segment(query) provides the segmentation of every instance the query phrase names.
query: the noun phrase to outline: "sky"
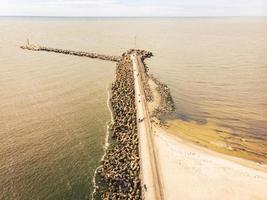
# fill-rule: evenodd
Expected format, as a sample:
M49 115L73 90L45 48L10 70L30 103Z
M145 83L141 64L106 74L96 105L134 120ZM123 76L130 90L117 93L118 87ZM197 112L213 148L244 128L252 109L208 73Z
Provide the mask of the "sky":
M0 0L0 16L167 16L220 16L267 16L267 0Z

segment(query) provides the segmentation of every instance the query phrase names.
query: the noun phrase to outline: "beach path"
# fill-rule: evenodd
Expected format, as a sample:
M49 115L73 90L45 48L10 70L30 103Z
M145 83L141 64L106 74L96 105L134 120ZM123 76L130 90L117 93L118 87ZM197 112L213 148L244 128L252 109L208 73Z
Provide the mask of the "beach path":
M152 128L147 107L145 97L142 80L144 66L140 58L137 54L133 53L131 57L133 64L133 69L135 90L135 94L137 114L137 122L139 141L140 145L139 146L141 171L142 189L143 195L145 199L160 199L160 200L164 199L163 195L162 184L160 178L157 161L156 154L154 146L154 139L152 131Z

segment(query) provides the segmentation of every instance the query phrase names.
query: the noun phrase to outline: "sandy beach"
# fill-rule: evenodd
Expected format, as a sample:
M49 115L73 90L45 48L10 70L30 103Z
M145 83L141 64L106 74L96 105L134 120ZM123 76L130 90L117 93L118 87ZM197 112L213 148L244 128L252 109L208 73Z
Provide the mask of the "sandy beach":
M221 199L234 200L238 199L247 200L255 199L260 200L267 200L267 192L266 188L267 182L267 173L247 167L225 158L216 153L206 151L205 149L183 141L177 137L171 136L162 129L158 127L154 127L155 140L159 161L161 176L163 178L164 192L165 199L172 200L178 199L195 200L202 200ZM251 164L249 160L247 164Z
M156 152L160 178L164 193L164 199L171 200L175 200L179 199L186 200L215 200L219 199L234 200L267 200L267 192L266 188L267 182L267 166L256 162L220 153L193 143L192 141L184 139L178 136L179 130L175 132L171 131L166 127L158 125L158 120L153 122L154 146ZM148 102L150 113L159 106L162 106L162 98L164 98L155 85L155 81L149 78L149 84L154 98L153 102Z

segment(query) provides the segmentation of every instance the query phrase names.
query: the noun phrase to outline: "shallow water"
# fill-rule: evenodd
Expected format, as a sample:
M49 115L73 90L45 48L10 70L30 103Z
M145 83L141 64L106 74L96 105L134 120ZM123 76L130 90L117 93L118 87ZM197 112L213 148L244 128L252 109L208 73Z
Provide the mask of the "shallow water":
M267 18L191 18L169 19L113 19L25 18L0 18L0 131L0 199L89 199L92 191L92 177L99 160L103 154L103 145L105 141L106 124L111 118L106 104L107 94L106 89L114 77L115 63L52 53L23 51L17 47L25 42L27 37L32 42L54 47L89 51L119 55L128 48L134 47L134 36L137 36L137 47L150 50L156 55L147 62L153 73L170 86L177 109L177 118L180 123L186 122L187 125L183 131L189 134L196 125L203 125L207 131L226 131L234 135L247 136L266 142L267 133Z

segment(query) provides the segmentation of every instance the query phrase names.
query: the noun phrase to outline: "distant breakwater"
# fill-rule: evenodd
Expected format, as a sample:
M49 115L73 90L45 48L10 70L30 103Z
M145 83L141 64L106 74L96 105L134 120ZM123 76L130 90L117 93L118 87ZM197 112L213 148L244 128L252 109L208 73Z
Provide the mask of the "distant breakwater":
M78 56L85 57L93 58L98 59L110 61L117 62L121 61L122 57L120 56L114 56L102 54L86 52L82 51L64 50L65 49L52 48L36 45L25 45L20 47L23 49L35 51L43 51L59 53L65 54Z

